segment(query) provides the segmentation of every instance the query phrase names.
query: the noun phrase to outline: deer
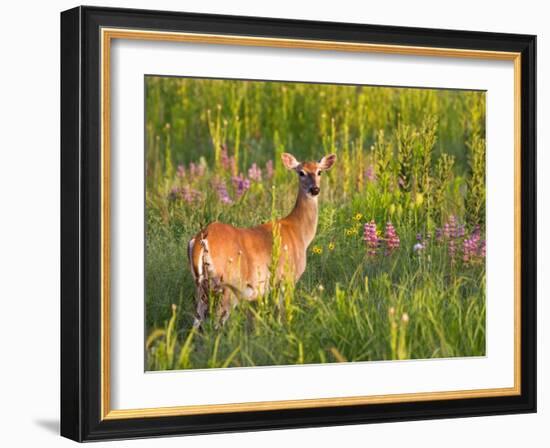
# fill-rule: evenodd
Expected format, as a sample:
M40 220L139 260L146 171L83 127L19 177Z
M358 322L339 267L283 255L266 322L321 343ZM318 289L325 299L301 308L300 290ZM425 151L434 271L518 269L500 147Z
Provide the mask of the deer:
M278 281L284 277L296 284L306 269L308 247L316 235L318 216L318 200L322 173L331 169L336 160L336 154L331 154L323 157L317 162L313 161L299 162L291 153L283 153L281 157L284 167L296 173L298 177L298 191L294 208L286 217L248 228L241 228L219 222L212 222L190 239L187 249L190 268L196 288L196 312L193 327L201 328L209 308L209 298L211 291L221 295L217 311L218 326L224 325L229 316L231 309L243 300L255 301L269 290L274 236L274 226L277 226L281 252L275 274Z

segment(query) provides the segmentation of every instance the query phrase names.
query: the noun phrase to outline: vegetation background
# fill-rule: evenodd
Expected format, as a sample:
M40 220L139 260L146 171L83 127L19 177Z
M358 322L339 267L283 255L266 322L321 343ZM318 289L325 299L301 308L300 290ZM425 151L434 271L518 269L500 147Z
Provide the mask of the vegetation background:
M158 77L146 77L146 339L147 370L155 370L428 358L485 355L485 92L473 91ZM186 243L204 225L215 220L249 227L289 213L298 193L296 175L282 168L280 153L291 152L300 160L318 160L323 154L336 153L339 160L322 181L318 233L309 250L306 272L295 287L278 285L258 302L239 304L224 327L218 330L212 317L201 332L192 329L195 287L187 264Z

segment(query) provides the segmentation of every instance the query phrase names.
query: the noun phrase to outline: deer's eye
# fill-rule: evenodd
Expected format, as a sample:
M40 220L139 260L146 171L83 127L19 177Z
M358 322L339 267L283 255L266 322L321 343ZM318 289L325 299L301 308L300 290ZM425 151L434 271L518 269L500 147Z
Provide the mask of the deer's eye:
M318 176L321 176L322 172L319 170L317 173Z
M300 176L303 177L305 176L305 172L302 170L300 170L299 173Z

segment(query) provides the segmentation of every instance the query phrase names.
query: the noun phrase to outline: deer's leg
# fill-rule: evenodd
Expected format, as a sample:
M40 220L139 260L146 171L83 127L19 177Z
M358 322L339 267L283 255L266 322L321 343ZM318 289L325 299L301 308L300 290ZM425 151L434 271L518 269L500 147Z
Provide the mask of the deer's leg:
M196 314L193 325L196 329L202 327L202 323L206 317L209 308L208 297L208 279L202 279L202 281L198 282L196 290L196 297L197 303Z
M228 287L224 287L222 295L217 311L217 326L223 326L229 317L231 310L233 306L232 293Z

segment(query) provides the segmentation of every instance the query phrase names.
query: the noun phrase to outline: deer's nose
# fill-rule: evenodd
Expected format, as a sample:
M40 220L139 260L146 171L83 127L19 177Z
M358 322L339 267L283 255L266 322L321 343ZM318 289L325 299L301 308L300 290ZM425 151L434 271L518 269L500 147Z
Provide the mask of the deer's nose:
M320 188L318 186L314 186L310 188L310 194L314 195L315 196L319 194L320 192Z

